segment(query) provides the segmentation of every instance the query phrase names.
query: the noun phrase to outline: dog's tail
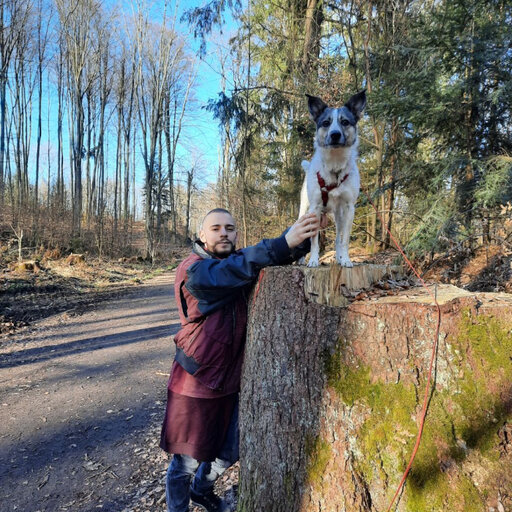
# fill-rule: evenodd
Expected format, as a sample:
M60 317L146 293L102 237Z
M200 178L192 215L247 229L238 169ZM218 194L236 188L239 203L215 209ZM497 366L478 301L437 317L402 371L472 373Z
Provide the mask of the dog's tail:
M306 160L302 160L301 165L305 173L306 171L306 174L309 168L310 162Z

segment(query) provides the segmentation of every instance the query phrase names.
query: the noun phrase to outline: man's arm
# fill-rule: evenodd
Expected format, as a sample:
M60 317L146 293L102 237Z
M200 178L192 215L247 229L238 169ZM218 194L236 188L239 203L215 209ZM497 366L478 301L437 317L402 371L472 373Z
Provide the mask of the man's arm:
M273 239L266 239L254 246L245 248L223 259L208 259L195 262L187 271L186 289L203 303L211 304L219 301L254 281L257 277L260 269L264 267L289 263L309 252L309 238L319 230L319 221L314 214L309 214L302 217L288 230L280 237Z
M257 278L260 269L267 266L283 264L288 262L291 258L291 251L286 242L285 235L275 239L266 239L254 246L248 247L234 253L223 259L207 259L198 261L191 265L187 271L187 280L186 287L196 298L217 298L249 284Z

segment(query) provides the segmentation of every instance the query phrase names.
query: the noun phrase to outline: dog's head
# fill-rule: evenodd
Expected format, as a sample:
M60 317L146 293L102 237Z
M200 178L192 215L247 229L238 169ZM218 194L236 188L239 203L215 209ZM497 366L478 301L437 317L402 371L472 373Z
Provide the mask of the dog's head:
M357 139L357 123L366 104L366 98L365 89L351 97L343 107L339 108L331 108L318 97L307 95L309 111L312 119L316 124L317 128L316 133L316 141L318 146L326 148L336 148L353 146Z

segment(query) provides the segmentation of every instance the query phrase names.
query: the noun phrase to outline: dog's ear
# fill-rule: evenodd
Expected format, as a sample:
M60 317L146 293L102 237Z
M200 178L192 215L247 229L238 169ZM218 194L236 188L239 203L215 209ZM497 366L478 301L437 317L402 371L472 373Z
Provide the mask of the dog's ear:
M366 105L366 93L365 95L366 90L362 90L362 91L354 95L349 99L345 105L351 112L355 117L357 122L360 119L362 111L363 111Z
M308 106L312 121L316 121L318 118L327 107L327 105L320 98L306 94L308 101Z

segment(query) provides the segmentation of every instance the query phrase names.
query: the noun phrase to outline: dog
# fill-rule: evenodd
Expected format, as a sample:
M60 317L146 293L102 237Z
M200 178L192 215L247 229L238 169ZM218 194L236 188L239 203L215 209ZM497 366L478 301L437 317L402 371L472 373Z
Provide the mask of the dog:
M356 202L360 187L360 178L356 160L358 143L357 124L366 105L366 94L364 90L352 96L342 108L331 108L318 97L307 95L310 117L316 124L316 133L314 141L315 150L310 163L306 160L301 162L306 174L301 193L300 216L313 212L320 218L323 213L333 213L336 227L336 262L348 268L353 266L348 253L348 249ZM319 234L311 238L311 251L308 267L317 267L319 263Z

